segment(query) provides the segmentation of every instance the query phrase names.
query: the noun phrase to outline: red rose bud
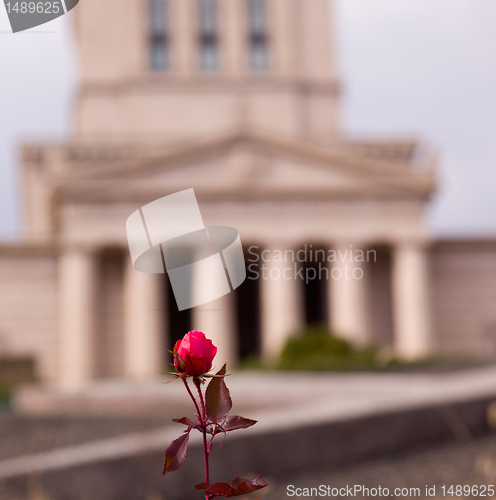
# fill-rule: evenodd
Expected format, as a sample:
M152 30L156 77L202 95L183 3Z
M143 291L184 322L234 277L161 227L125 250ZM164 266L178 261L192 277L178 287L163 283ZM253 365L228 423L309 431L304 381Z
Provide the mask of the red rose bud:
M206 338L204 332L190 331L184 336L182 340L178 340L175 345L173 350L174 356L174 365L177 371L181 373L185 373L190 376L196 376L201 375L207 372L211 369L213 359L217 352L217 347L213 345L212 341Z

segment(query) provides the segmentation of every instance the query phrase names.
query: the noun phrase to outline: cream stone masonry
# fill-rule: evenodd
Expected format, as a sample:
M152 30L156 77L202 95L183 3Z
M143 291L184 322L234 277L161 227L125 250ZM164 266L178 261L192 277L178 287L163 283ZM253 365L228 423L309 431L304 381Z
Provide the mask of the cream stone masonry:
M126 376L132 379L146 380L155 376L163 369L163 354L168 335L166 330L164 310L166 301L160 286L159 275L142 273L135 271L129 258L125 267L124 292L125 298L124 305L124 372Z
M366 292L365 285L366 281L364 263L356 261L353 255L362 250L359 245L339 243L332 247L337 256L336 261L332 263L328 283L330 302L330 329L345 338L357 345L366 345L372 340L368 335L368 327L366 315Z
M0 245L0 356L13 357L32 357L35 362L38 376L45 380L54 382L59 379L58 360L59 347L58 328L59 296L58 283L58 251L50 246L23 244L25 245Z
M192 322L196 330L206 332L218 349L218 353L214 364L216 369L220 369L225 362L231 367L236 365L236 336L232 334L235 330L233 294L229 294L203 305L195 307L192 311L193 317Z
M67 389L78 389L92 378L92 338L95 305L93 300L95 283L94 268L94 257L88 249L82 248L67 248L59 258L59 286L60 314L60 365L59 380L62 386Z
M259 262L258 271L261 275L261 304L262 356L267 360L273 360L280 352L288 338L300 330L303 326L302 307L302 299L299 288L299 283L294 277L293 266L284 260L277 260L272 258L267 263L263 259ZM272 252L285 249L286 245L270 244L266 250Z
M191 77L196 71L198 60L197 52L196 48L197 44L195 34L195 29L197 25L195 22L195 17L194 0L173 0L171 7L172 15L177 21L172 24L172 41L175 49L172 55L172 65L174 73L182 77ZM142 38L146 37L146 29L143 25L142 34ZM142 54L142 61L146 60L145 49ZM144 66L142 74L147 74L148 70Z
M246 37L247 22L245 14L245 2L242 0L232 0L231 2L221 2L221 19L225 20L221 28L221 35L224 49L225 73L234 78L246 75L248 66L248 57L245 49L247 36Z
M75 13L80 57L81 85L76 107L76 129L79 136L87 138L106 137L146 138L164 136L178 140L196 140L209 133L225 133L238 124L240 101L247 121L256 128L305 136L311 130L320 141L328 142L337 129L336 117L337 81L330 54L328 1L314 0L307 4L291 0L284 4L267 2L267 24L269 28L269 69L265 72L250 73L248 61L248 37L247 2L243 0L218 0L220 69L213 73L203 74L199 65L198 4L195 0L170 0L172 32L170 43L172 67L166 72L153 72L145 65L148 60L147 44L148 38L146 2L128 0L124 3L111 0L103 4L97 0L87 0L87 4ZM107 28L104 23L116 16L122 21Z
M277 357L289 336L313 321L323 322L355 344L375 343L411 360L456 344L469 352L467 336L477 329L475 353L489 353L496 322L490 298L495 296L493 284L480 282L496 274L492 247L471 246L467 252L433 244L425 223L426 207L437 186L436 161L414 140L352 140L341 135L338 126L339 83L334 59L328 0L265 0L268 64L266 71L251 70L247 0L218 0L217 40L220 68L206 73L200 67L199 3L195 0L168 0L171 67L163 72L150 67L149 3L145 0L84 0L74 11L80 81L74 104L74 134L64 143L25 144L22 149L24 206L27 239L22 245L0 247L0 349L13 356L30 355L37 363L39 377L75 391L94 377L150 378L167 370L173 341L191 329L203 330L220 348L216 363L235 365L239 359L252 356ZM308 245L327 249L380 249L381 262L351 263L365 272L362 280L334 279L309 287L300 279L286 279L279 275L303 263L277 261L257 262L267 267L268 279L248 280L232 293L192 310L178 311L165 276L140 274L132 268L126 241L126 220L135 210L161 197L193 187L205 224L236 227L245 248L255 244L259 251L296 250ZM480 254L488 270L482 271L474 262ZM475 304L468 310L458 305L468 300ZM465 296L465 283L470 283L473 296ZM452 309L456 309L457 325L451 323ZM325 263L329 272L340 263ZM459 263L474 272L457 269Z
M115 247L125 248L125 219L137 208L168 193L194 187L206 224L231 225L239 230L243 241L260 241L263 248L276 238L286 241L292 240L295 247L314 241L341 242L361 240L388 241L398 237L421 241L427 236L423 223L424 204L434 184L432 169L417 170L380 158L376 149L372 158L354 153L357 145L340 140L329 146L245 130L211 140L206 139L193 146L172 146L164 150L158 146L110 143L105 146L91 145L84 141L65 146L31 147L30 155L41 159L53 157L52 148L63 161L60 167L47 167L43 177L25 176L32 183L39 180L57 203L46 233L57 234L59 241L68 245L92 245L96 248ZM168 341L166 325L168 314L151 291L151 277L133 275L129 267L125 275L124 361L124 374L134 378L144 378L159 373ZM277 355L288 336L303 326L303 291L298 280L269 280L260 281L261 339L261 354L268 358ZM330 282L330 324L339 332L358 342L368 341L366 321L358 312L363 310L364 283ZM212 331L224 359L234 362L240 341L236 335L235 315L226 301L232 298L220 300L215 313L204 307L192 311L192 327ZM70 380L73 386L84 383L92 367L83 368L83 359L71 375L65 373L61 380ZM42 232L35 212L28 212L34 237ZM68 346L61 350L64 360L74 354ZM97 343L94 331L84 334ZM36 164L26 163L26 170L37 168ZM82 311L86 306L86 299L80 295ZM151 309L163 310L159 315L150 314Z
M395 350L399 356L413 359L425 356L431 352L432 343L429 304L429 297L427 256L425 245L420 242L413 242L405 241L395 246L393 260L393 316L395 324Z
M468 239L445 239L434 242L428 250L429 289L431 321L434 344L431 349L454 355L463 353L467 356L480 357L493 360L496 355L496 282L496 239Z

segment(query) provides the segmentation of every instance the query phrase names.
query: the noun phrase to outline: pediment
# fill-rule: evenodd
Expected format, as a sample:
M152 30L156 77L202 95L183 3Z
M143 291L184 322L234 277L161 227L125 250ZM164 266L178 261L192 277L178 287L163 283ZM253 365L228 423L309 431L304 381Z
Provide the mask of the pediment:
M427 196L435 186L432 174L413 173L405 164L398 165L370 160L338 148L309 145L291 141L276 141L253 137L237 137L198 146L192 145L183 149L151 158L139 159L130 164L114 165L110 168L100 170L96 173L65 179L60 188L68 195L90 196L112 199L134 198L145 199L168 192L174 192L193 187L197 195L240 196L342 197L351 196Z

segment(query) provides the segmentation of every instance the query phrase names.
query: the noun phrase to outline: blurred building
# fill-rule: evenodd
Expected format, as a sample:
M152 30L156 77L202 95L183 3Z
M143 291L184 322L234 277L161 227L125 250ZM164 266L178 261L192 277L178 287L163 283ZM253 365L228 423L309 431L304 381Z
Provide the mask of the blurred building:
M28 144L23 147L23 189L27 232L25 244L0 247L0 351L11 356L30 355L36 360L39 378L75 387L93 378L118 377L143 378L166 371L167 351L188 329L204 330L219 347L219 359L231 362L250 355L276 356L289 335L309 323L327 323L335 332L356 342L390 346L398 354L412 359L432 352L471 353L478 356L496 354L496 242L431 241L425 223L426 206L436 186L434 166L415 141L350 141L338 134L339 85L332 50L329 0L85 0L75 9L80 81L74 108L74 133L70 142L59 144ZM137 273L131 266L124 223L132 212L159 197L194 187L206 225L229 225L238 229L247 252L248 279L235 293L188 311L178 312L166 276Z

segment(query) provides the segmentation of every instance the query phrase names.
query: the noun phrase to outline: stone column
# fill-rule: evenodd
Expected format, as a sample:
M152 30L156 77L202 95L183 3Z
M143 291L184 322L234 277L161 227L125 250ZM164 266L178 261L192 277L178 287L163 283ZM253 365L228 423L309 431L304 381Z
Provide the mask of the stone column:
M429 354L431 347L430 317L428 303L428 279L427 256L423 243L405 242L397 245L394 250L392 283L393 297L394 345L396 353L400 356L409 359L413 359Z
M235 327L234 315L233 292L204 305L198 306L192 309L192 329L204 332L206 336L212 340L214 344L218 348L218 352L214 361L214 366L217 370L221 368L224 363L228 364L229 369L233 368L237 361L237 333Z
M94 257L88 250L80 248L69 248L62 251L59 263L59 316L60 352L59 381L62 387L72 390L80 388L92 378L92 359L94 320Z
M164 298L162 281L165 277L161 274L151 274L138 272L134 269L130 258L128 258L125 271L124 296L124 371L126 376L135 379L146 379L159 375L163 369L165 334L165 326L164 321L166 304Z
M333 255L335 259L331 264L328 286L329 308L329 326L332 332L358 345L367 343L368 338L367 331L365 271L363 262L359 262L361 249L355 245L341 243L333 246Z
M258 262L259 266L261 293L261 312L262 356L267 359L277 356L281 351L291 334L301 329L303 325L303 311L302 288L300 281L295 278L295 263L290 261L279 262L274 260L274 250L278 249L284 251L284 246L267 248L267 262L262 259Z
M234 296L232 292L217 299L202 305L192 308L192 329L204 332L207 337L211 339L218 349L218 352L214 361L214 367L219 370L225 362L231 370L237 360L237 334L235 326ZM217 280L227 280L226 276L221 276L215 275L212 269L207 267L197 268L193 280L193 294L195 294L195 288L203 287L208 284L217 289L219 284Z

